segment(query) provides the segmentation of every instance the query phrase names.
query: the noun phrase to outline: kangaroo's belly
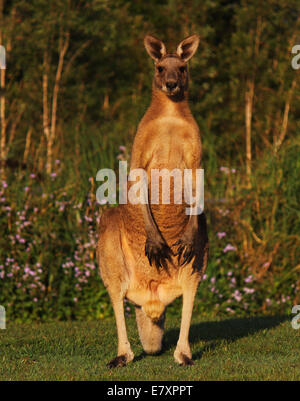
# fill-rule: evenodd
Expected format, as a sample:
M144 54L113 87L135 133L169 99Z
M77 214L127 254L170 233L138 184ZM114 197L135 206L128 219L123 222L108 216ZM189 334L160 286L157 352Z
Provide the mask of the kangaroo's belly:
M187 213L187 207L184 190L184 170L180 168L173 169L161 167L154 168L147 171L148 177L149 206L155 222L169 246L178 240L178 236L182 233L188 221L189 217Z
M188 222L189 216L185 212L185 205L151 205L151 212L156 223L163 237L167 243L170 247L176 242L184 230Z

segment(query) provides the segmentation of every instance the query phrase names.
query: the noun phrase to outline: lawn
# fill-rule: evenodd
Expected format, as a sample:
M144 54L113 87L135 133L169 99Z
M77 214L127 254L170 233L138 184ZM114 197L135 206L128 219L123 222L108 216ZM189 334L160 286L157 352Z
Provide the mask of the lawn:
M129 338L136 357L134 362L123 368L112 370L106 369L106 363L115 356L117 341L114 320L102 320L94 322L67 322L36 324L8 324L7 330L0 330L0 380L205 380L300 380L300 362L299 358L300 330L293 330L288 316L266 316L247 318L229 318L222 320L215 318L204 319L194 315L190 336L191 344L195 365L191 367L180 367L173 362L173 354L178 336L179 318L167 315L167 321L163 354L156 356L145 356L139 341L134 317L127 318Z

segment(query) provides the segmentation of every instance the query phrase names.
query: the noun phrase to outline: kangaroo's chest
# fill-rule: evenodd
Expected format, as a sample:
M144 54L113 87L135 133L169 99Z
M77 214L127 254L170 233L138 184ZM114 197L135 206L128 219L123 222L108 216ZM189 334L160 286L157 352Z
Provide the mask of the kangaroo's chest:
M178 169L185 169L185 159L182 147L179 140L174 136L165 134L161 139L161 143L156 144L152 149L152 156L148 166L147 170L155 169L156 168L160 169L164 168L171 169L177 168Z
M198 147L200 151L199 135L191 125L186 123L183 119L171 116L157 119L153 124L147 138L147 143L148 147L147 152L148 159L147 168L149 170L157 168L163 168L172 169L176 168L182 170L190 167L187 165L191 155L192 155Z

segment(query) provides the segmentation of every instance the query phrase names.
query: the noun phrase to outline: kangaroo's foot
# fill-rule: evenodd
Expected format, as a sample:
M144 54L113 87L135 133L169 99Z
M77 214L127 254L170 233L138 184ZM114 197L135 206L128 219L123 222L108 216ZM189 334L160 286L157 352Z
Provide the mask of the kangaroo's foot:
M190 366L194 365L194 363L192 359L192 356L189 345L183 347L178 344L177 345L176 349L174 353L175 362L179 363L182 366Z
M119 367L123 367L133 360L134 356L132 352L132 350L130 354L125 354L119 355L113 359L107 364L107 368L111 369Z
M152 262L154 262L157 268L161 267L161 266L167 269L167 265L166 260L172 261L172 251L162 237L158 236L152 237L148 237L146 241L145 250L145 256L147 256L150 264L152 267Z
M184 354L182 353L181 352L180 359L183 361L179 364L182 366L193 366L194 364L193 360Z

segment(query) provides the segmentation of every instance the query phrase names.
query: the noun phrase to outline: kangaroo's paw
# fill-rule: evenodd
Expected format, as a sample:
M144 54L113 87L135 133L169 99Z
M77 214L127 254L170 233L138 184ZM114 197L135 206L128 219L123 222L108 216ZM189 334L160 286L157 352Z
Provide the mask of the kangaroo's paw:
M149 238L147 238L145 248L145 256L147 256L150 264L152 267L152 262L154 262L157 268L162 267L166 268L167 270L167 260L172 261L172 252L168 245L166 243L162 238L153 239Z
M173 243L173 247L178 247L175 256L178 256L178 263L179 265L183 265L188 263L196 256L196 252L195 235L193 234L184 233L180 239L174 244Z
M111 369L119 367L123 367L127 365L129 362L133 360L134 356L130 354L122 354L124 355L119 355L113 359L107 364L107 368Z

